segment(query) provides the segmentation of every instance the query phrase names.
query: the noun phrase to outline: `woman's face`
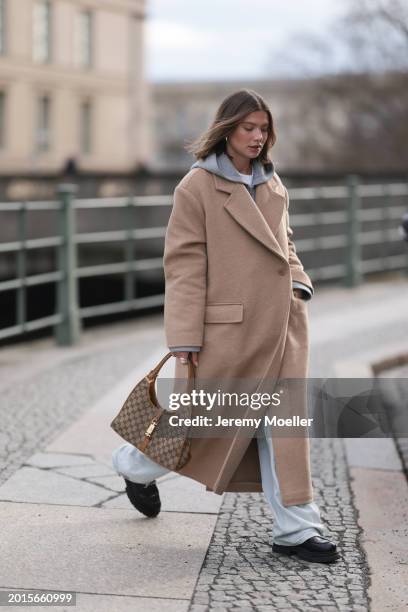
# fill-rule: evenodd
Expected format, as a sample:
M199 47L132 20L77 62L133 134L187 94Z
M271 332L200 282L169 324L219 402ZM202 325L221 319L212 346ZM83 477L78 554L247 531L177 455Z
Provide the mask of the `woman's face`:
M230 135L228 137L228 144L231 150L232 155L239 155L248 159L254 159L259 155L267 139L269 126L268 117L266 111L255 111L245 116Z

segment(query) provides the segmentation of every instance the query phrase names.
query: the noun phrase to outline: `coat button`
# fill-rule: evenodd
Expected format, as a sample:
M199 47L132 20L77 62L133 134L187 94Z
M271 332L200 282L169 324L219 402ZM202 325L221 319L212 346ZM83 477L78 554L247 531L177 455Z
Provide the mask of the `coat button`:
M284 268L280 268L278 271L279 275L284 276L286 273L286 269Z

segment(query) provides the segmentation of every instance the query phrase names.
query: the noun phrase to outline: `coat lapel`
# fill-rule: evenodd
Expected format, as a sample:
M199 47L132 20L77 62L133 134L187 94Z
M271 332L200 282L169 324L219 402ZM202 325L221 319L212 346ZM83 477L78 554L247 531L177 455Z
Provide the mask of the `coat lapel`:
M279 187L273 187L269 181L259 184L256 188L256 204L245 186L241 183L232 182L217 175L214 175L216 189L228 193L229 196L224 203L224 207L235 220L239 224L256 239L275 254L287 261L283 252L275 236L279 227L285 207L285 197L276 191Z

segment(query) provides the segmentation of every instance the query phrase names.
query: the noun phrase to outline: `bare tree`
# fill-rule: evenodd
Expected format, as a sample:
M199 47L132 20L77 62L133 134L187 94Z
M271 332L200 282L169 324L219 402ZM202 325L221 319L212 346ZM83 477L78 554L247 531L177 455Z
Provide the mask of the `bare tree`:
M406 72L408 68L408 4L402 0L360 0L352 2L348 0L348 11L343 16L334 26L333 30L343 44L349 51L351 69L360 73L378 74L388 72Z
M302 103L299 108L299 120L303 127L299 134L299 148L309 161L309 166L318 166L322 164L327 168L350 170L406 170L408 157L408 2L401 0L349 0L344 15L332 25L329 38L305 38L295 44L296 54L286 55L287 64L301 71L304 82L301 88L306 88L307 94L302 96ZM305 104L308 108L309 121L304 124ZM318 117L310 122L310 112Z

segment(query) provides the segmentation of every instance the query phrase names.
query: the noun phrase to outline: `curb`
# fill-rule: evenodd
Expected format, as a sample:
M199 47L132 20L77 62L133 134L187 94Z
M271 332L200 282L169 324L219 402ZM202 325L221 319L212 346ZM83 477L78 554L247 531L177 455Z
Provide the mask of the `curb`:
M370 612L383 612L387 610L396 612L408 609L408 561L406 551L407 544L406 511L408 504L408 489L403 465L397 449L396 441L392 438L376 439L357 439L349 438L344 440L347 460L350 476L350 485L354 498L361 534L361 545L366 557L369 570L368 596L370 600ZM408 353L402 352L371 361L344 361L334 364L335 376L343 378L363 378L376 376L385 370L408 364Z

